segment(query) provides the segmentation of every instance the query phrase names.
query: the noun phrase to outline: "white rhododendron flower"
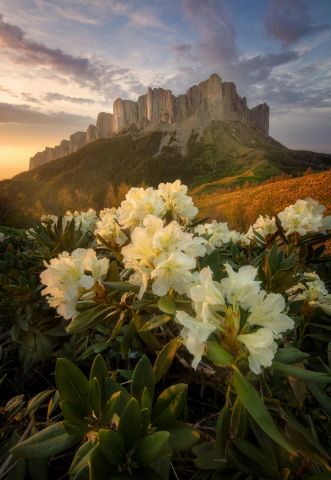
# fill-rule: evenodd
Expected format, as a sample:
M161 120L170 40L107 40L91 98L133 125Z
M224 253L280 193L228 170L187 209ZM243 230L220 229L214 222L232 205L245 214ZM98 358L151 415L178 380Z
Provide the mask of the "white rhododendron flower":
M90 208L89 210L80 212L76 211L72 213L71 211L67 211L63 218L64 225L70 223L74 219L75 224L75 228L80 228L83 233L93 232L97 221L97 215L95 210Z
M317 201L310 198L296 200L296 204L286 207L283 211L278 214L282 226L288 236L290 234L297 233L301 235L305 235L309 233L320 232L324 232L331 227L331 216L323 217L325 207L317 202Z
M218 327L214 324L204 320L200 317L192 317L183 311L178 311L176 315L176 319L183 327L180 333L184 341L184 343L189 352L193 355L192 367L196 369L202 357L205 347L205 343L209 337Z
M296 285L287 290L287 293L290 301L298 301L302 300L307 302L312 307L319 307L327 313L331 315L331 295L328 291L324 282L320 278L318 274L314 272L305 272L300 282Z
M176 180L175 182L171 183L163 183L159 184L158 188L158 192L164 201L167 212L171 212L175 220L181 219L185 221L189 221L197 215L198 209L194 206L191 196L190 198L187 194L188 189L186 185L182 185L180 180Z
M225 264L225 268L228 276L221 281L221 286L225 296L230 303L238 303L243 308L247 309L253 306L256 300L256 296L260 290L260 281L255 280L257 273L257 268L248 265L239 268L238 272L235 272L229 264Z
M253 240L255 237L255 232L265 238L270 235L272 235L276 232L277 228L276 224L275 217L270 218L268 215L264 216L260 215L257 219L255 223L251 226L250 227L246 235L248 239L249 238Z
M142 224L145 217L150 214L162 218L165 212L165 204L158 192L151 187L145 188L131 188L127 194L125 199L121 204L118 210L119 218L119 224L125 229L131 229Z
M211 333L217 333L221 345L233 355L247 355L251 370L257 374L261 373L261 366L270 366L277 348L276 339L281 338L281 334L294 327L294 321L285 314L285 301L281 294L267 294L260 286L260 282L255 280L257 273L257 269L251 266L242 266L236 273L230 265L225 264L227 276L219 282L213 280L211 270L207 267L202 269L189 291L189 295L193 302L192 307L197 316L193 317L182 311L177 311L176 320L185 327L181 333L185 345L194 357L193 365L195 369L201 358L206 342Z
M99 236L108 242L115 245L116 244L120 246L126 243L127 237L118 224L117 210L114 208L111 209L105 209L100 212L100 220L96 222L96 228L94 231L95 236ZM102 243L97 237L97 242L98 244Z
M155 294L160 296L165 295L171 287L180 294L185 292L188 284L192 281L192 275L191 271L196 267L196 257L205 255L205 248L198 239L194 239L192 234L183 231L177 221L173 221L164 227L164 221L153 215L147 215L143 221L143 225L134 229L131 235L131 243L122 248L123 262L126 268L132 268L136 272L129 278L132 283L140 285L140 292L139 297L141 298L148 285L149 280L153 280L152 290Z
M249 366L252 371L257 374L261 373L261 365L266 367L271 366L273 358L277 350L277 345L274 339L273 333L270 329L266 328L261 328L254 333L244 334L240 334L237 339L241 342L247 347L249 354L248 358L249 362Z
M56 308L57 312L67 320L75 317L78 313L76 309L77 302L84 293L91 292L90 299L96 295L95 288L102 277L107 273L109 266L109 260L105 258L99 260L96 256L96 252L92 249L80 249L73 251L71 255L66 252L61 253L57 258L52 259L48 265L45 261L46 268L40 275L41 283L47 287L41 291L42 295L47 295L47 300L50 306Z

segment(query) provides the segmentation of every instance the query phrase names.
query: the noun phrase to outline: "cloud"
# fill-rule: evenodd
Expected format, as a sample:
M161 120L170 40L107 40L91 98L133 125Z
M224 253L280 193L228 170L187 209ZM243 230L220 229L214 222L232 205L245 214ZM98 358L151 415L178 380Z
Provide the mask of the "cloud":
M301 57L302 53L296 50L289 50L278 52L259 53L249 56L241 54L237 45L235 29L232 21L219 0L215 0L182 0L183 15L195 26L197 37L194 43L184 43L173 46L172 51L181 65L185 62L195 66L200 65L200 71L203 69L209 73L216 72L221 74L222 78L234 81L239 88L246 89L250 85L267 80L275 68L297 60Z
M285 48L295 43L306 36L315 34L331 29L328 25L322 24L318 25L314 25L313 21L310 14L307 3L303 0L271 0L265 22L267 33L272 37L280 41Z
M75 97L65 95L54 92L49 92L44 96L44 100L48 102L61 101L70 102L76 104L81 104L90 105L95 104L95 100L87 98Z
M23 124L46 125L72 125L70 124L80 125L86 128L92 120L91 117L65 113L66 112L55 112L45 113L32 109L27 105L23 104L19 105L4 103L0 103L0 123L16 123Z
M41 101L29 93L25 92L22 92L21 96L23 100L27 101L31 103L35 103L39 104L40 102Z
M139 83L134 74L127 68L106 64L100 61L81 56L74 56L58 48L51 48L41 43L28 39L24 31L20 28L14 25L7 23L3 20L3 15L0 15L0 45L3 53L7 54L12 62L25 65L30 69L33 67L38 68L41 74L45 73L52 76L64 76L74 81L80 85L91 89L108 97L114 98L120 94L124 96L128 94L125 88L125 81L132 84L133 80Z

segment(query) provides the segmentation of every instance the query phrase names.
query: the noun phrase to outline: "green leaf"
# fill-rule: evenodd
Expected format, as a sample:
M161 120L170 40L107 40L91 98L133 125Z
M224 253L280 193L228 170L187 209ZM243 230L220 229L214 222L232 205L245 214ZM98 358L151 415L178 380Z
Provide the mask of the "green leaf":
M159 396L155 404L152 415L153 424L160 428L167 428L179 417L183 410L186 404L187 390L187 384L177 384L169 387L162 392Z
M102 409L101 398L101 391L99 383L99 381L95 376L90 383L90 401L94 416L98 418L100 417Z
M232 411L230 424L230 428L231 434L237 436L235 437L244 438L247 430L247 411L244 407L238 396L234 404Z
M304 369L296 366L284 364L279 362L272 362L272 368L292 377L298 378L304 381L308 382L328 384L331 383L331 376L326 373L322 372L317 372Z
M192 427L183 422L177 421L169 427L167 429L170 435L169 442L171 447L176 451L183 451L187 450L191 448L198 442L200 438L200 434Z
M111 289L122 291L139 292L140 287L132 284L129 282L102 282L102 286L103 285Z
M119 424L118 433L123 437L127 449L131 448L136 444L139 439L141 434L142 424L141 414L138 402L135 398L131 398L124 409L121 415Z
M241 402L263 431L279 445L292 454L294 454L293 448L290 445L280 432L276 426L271 415L265 406L260 396L255 389L243 376L237 368L234 370L233 381L233 386Z
M144 389L147 388L149 392L151 400L153 398L154 392L154 380L153 369L150 361L146 355L143 355L138 362L134 370L132 379L131 388L131 395L136 398L140 405Z
M325 393L316 383L308 383L307 385L309 389L313 395L320 404L327 414L331 417L331 400L330 396Z
M298 363L302 361L310 356L308 353L303 352L298 349L294 347L286 347L282 348L278 348L274 358L275 361L287 364Z
M88 460L90 456L92 450L96 447L96 443L91 440L90 441L84 442L79 448L76 452L73 459L68 473L71 476L77 475L88 463Z
M220 456L223 458L225 455L226 450L230 441L230 429L231 413L228 405L226 403L220 412L217 423L216 430L216 443L219 448L220 452Z
M215 442L203 442L193 447L193 451L197 458L194 461L195 465L202 470L218 470L226 467L227 463L226 459L221 459L219 456L219 452L217 446Z
M170 314L175 314L176 312L176 305L173 299L169 295L161 297L158 301L158 308L165 313Z
M255 464L258 464L258 468L261 473L263 472L272 478L277 480L281 478L279 472L266 456L263 451L255 446L251 443L242 439L235 439L235 445L241 453L249 459Z
M117 262L115 260L110 263L110 264L107 276L108 279L113 282L120 282L120 276L119 274Z
M151 465L158 457L161 453L163 449L166 445L169 439L169 433L164 431L160 431L150 435L140 440L137 445L134 453L134 457L137 462L143 467L147 467Z
M39 393L29 400L25 414L28 415L34 415L34 414L39 407L48 397L54 393L54 389L50 390L47 390Z
M109 375L109 371L106 363L101 354L98 354L95 358L92 364L90 372L90 379L91 381L94 377L98 379L99 381L100 386L104 386L104 379L108 377Z
M177 337L164 346L162 350L159 353L155 361L153 369L154 375L154 379L155 383L161 380L167 373L171 366L177 351L183 342L179 337Z
M65 330L69 333L76 333L81 332L87 329L94 324L95 321L101 318L106 316L107 314L113 310L114 306L107 306L100 304L96 305L96 306L84 311L75 317L69 324Z
M102 453L98 444L97 444L95 448L92 450L88 459L89 470L90 470L89 480L110 480L110 471L111 467Z
M106 425L111 422L112 419L114 415L119 404L120 397L121 395L121 391L116 391L118 392L113 393L111 397L107 401L102 417L102 422L105 426Z
M151 319L144 323L144 325L140 328L139 332L146 332L154 329L169 322L172 318L168 315L158 315L151 318Z
M67 449L79 441L79 438L68 434L64 427L63 422L59 422L40 431L12 448L11 453L16 456L24 458L48 458Z
M125 461L125 444L122 436L111 430L99 429L99 436L100 450L107 460L107 461L112 467L116 467L120 464Z
M232 355L226 350L222 348L218 341L208 341L206 345L206 354L209 359L217 366L224 367L229 365L233 359Z
M56 383L61 399L76 404L83 409L87 416L91 414L91 408L89 402L90 385L87 379L76 365L75 365L66 358L61 358L57 360L56 369Z
M61 401L60 405L64 419L64 425L67 432L72 435L76 436L82 436L90 430L90 429L85 418L84 413L78 411L76 404L68 401Z

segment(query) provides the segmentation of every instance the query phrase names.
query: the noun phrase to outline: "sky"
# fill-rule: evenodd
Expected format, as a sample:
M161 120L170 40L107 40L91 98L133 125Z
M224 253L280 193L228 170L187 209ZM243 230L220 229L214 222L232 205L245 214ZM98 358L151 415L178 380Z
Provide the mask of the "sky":
M30 156L48 146L54 146L77 130L85 130L101 111L111 112L113 101L118 97L136 100L137 96L146 92L148 86L170 88L174 94L184 93L188 87L205 79L212 73L218 73L224 81L234 81L240 95L247 97L249 108L266 101L271 107L270 135L288 147L331 153L331 0L41 0L0 0L0 178L8 178L21 171L27 170Z

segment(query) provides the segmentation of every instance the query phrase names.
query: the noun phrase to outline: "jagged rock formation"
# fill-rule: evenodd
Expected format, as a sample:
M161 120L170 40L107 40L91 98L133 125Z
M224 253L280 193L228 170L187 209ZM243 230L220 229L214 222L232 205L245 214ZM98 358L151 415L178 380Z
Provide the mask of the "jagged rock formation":
M85 145L101 138L108 138L116 134L127 131L130 127L139 130L169 130L190 128L198 130L204 127L213 120L232 121L239 121L265 134L269 132L269 106L264 103L251 109L248 108L246 98L242 98L237 94L236 87L233 82L223 82L217 74L212 74L208 79L189 88L185 94L174 96L171 91L160 88L149 88L146 94L139 97L137 101L116 99L113 104L113 113L99 112L96 124L88 127L87 132L77 132L71 136L69 141L63 140L60 145L53 148L46 147L43 152L39 152L30 159L30 169L64 156L76 151Z

